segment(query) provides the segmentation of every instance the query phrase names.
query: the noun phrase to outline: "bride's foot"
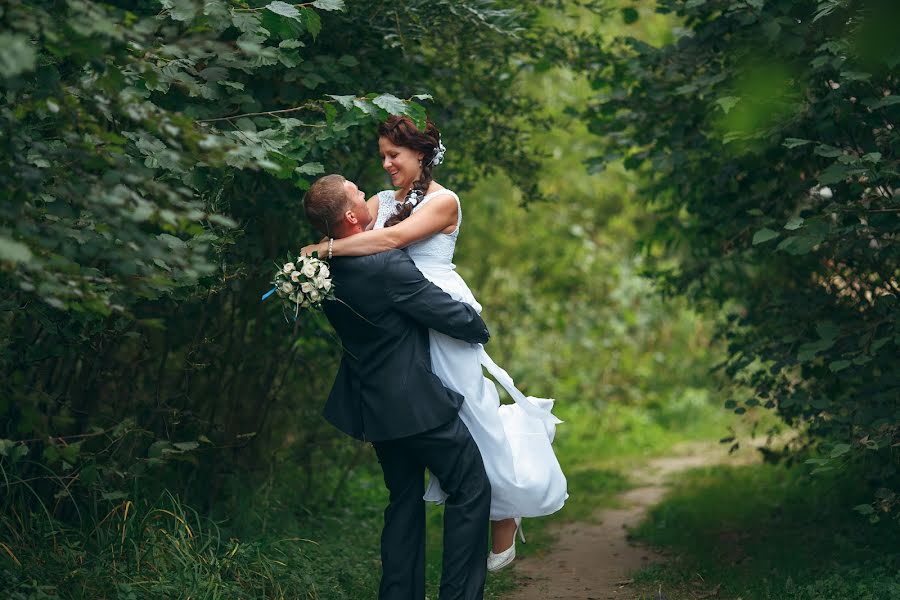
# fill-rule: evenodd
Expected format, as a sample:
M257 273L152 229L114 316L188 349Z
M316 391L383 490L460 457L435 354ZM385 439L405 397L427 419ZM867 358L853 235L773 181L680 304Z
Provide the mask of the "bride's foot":
M516 531L516 525L514 517L502 520L491 522L492 553L498 554L507 550L513 545L514 538Z
M515 542L515 536L517 532L523 543L525 543L525 539L521 529L521 518L492 522L492 550L489 554L487 561L487 567L488 571L497 571L509 565L514 560L516 555Z

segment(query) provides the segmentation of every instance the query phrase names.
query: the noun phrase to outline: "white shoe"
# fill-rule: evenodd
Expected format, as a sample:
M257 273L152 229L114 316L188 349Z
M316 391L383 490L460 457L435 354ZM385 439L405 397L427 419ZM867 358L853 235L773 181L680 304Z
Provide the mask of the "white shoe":
M487 570L491 572L499 571L509 565L515 558L516 554L515 545L515 533L513 542L510 547L502 552L497 554L490 552L487 561ZM521 524L521 518L515 518L516 528L516 532L524 545L526 541Z

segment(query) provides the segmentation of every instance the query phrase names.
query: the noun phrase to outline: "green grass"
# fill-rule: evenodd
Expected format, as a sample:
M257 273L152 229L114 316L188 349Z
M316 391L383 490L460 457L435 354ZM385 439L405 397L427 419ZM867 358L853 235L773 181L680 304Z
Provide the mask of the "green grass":
M872 524L851 510L854 505L869 501L874 490L851 472L808 477L804 466L782 467L762 464L738 467L713 467L680 474L671 494L650 512L647 520L633 532L638 541L664 549L674 558L666 566L649 568L636 576L647 598L657 598L660 588L670 600L693 597L717 591L717 597L750 600L900 600L900 529L895 521Z
M377 563L368 553L358 551L356 543L368 544L378 533L371 518L352 524L351 520L338 517L321 521L318 527L299 527L299 520L269 534L237 538L221 525L194 513L175 498L167 496L147 506L123 501L100 522L81 529L70 529L39 514L9 514L0 519L0 533L10 550L0 562L0 595L4 600L111 599L131 600L169 598L199 599L326 598L354 599L368 596L376 581Z

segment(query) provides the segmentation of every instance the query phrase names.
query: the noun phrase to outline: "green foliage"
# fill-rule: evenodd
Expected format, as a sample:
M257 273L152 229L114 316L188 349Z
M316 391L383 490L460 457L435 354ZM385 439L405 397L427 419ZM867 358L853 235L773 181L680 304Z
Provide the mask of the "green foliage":
M884 488L872 506L874 519L895 507L899 465L894 447L900 442L900 375L895 363L900 347L898 295L900 291L900 256L897 190L900 185L897 87L900 46L886 24L897 20L897 3L876 1L806 1L659 0L657 10L675 15L686 28L676 41L659 47L625 38L603 49L586 48L584 61L599 92L588 111L593 131L608 135L609 145L593 160L598 167L623 157L625 166L646 175L641 197L654 210L655 226L644 242L650 270L667 290L685 294L698 303L724 307L731 314L719 330L730 350L723 372L753 393L739 396L728 405L738 413L758 404L777 409L781 416L838 451L820 460L819 471L862 460Z
M37 462L47 461L72 494L90 493L79 472L97 460L115 461L115 468L97 470L105 493L126 493L137 477L165 481L156 471L134 471L151 449L155 461L183 455L162 444L206 439L199 451L253 464L253 456L290 433L277 427L283 414L310 426L291 438L309 457L334 440L316 414L337 352L315 323L302 321L287 335L277 316L259 303L270 259L306 242L311 234L298 207L302 189L330 163L354 178L371 159L374 123L393 112L424 119L428 90L459 101L445 131L466 122L476 133L460 140L460 152L476 162L460 166L472 177L489 167L486 139L519 105L496 78L511 48L531 49L526 38L513 35L530 16L481 0L436 13L423 2L391 7L376 15L357 5L353 14L340 14L341 2L244 4L240 2L176 0L131 5L75 0L46 4L14 2L4 6L3 98L0 102L3 154L0 182L6 198L0 209L0 284L2 288L0 438L20 441ZM205 473L196 479L205 488L215 470L186 451L183 462L168 473L176 481L195 468ZM58 446L67 448L71 439L86 442L77 460L57 463ZM433 21L394 38L397 22L416 22L425 15ZM505 166L528 165L521 150L505 154ZM476 63L470 59L491 46L497 57ZM18 463L19 475L28 480L37 463ZM421 64L459 69L455 78ZM450 94L464 83L472 92ZM436 40L430 27L449 36Z
M0 219L0 257L15 288L59 310L124 314L135 303L210 281L218 270L214 250L229 242L235 222L224 203L236 169L262 169L301 188L322 168L314 166L357 126L388 115L422 111L388 94L369 94L341 103L290 85L303 77L304 47L318 34L321 19L313 9L276 2L254 10L222 1L199 3L168 0L132 10L98 2L61 2L56 6L14 2L6 7L3 17L11 32L3 63L3 100L4 159L0 182L7 196ZM272 104L293 106L271 113ZM273 79L288 83L276 92ZM328 11L340 4L326 3Z

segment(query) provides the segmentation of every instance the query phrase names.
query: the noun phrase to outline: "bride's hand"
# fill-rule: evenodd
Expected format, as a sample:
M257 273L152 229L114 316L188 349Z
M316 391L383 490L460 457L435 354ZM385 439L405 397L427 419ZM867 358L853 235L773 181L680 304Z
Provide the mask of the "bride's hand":
M305 246L300 250L300 256L311 256L315 251L320 259L324 256L324 252L327 252L327 249L322 247L322 243L318 243Z

